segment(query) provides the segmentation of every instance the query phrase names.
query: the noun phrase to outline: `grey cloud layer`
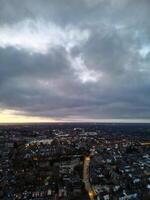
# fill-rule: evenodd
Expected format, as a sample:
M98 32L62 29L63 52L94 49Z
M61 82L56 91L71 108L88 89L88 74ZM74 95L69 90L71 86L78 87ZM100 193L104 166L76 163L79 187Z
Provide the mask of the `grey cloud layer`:
M150 26L148 18L150 11L150 4L149 0L135 0L131 1L127 0L71 0L57 0L53 1L31 0L22 1L18 0L0 0L0 8L2 8L0 15L0 36L5 38L0 39L0 109L3 110L7 109L18 110L20 113L35 116L51 117L55 119L63 120L92 119L110 119L117 118L121 119L144 118L150 118L150 103L149 99L150 95L149 91L150 87ZM32 45L25 44L27 35L25 23L28 19L32 24L32 30L34 39L30 33ZM12 43L8 31L11 26L15 27L10 34L15 34L20 31L24 37L18 40L12 36ZM52 39L57 41L55 42L49 41L48 35L51 31L50 23L53 27L54 35ZM43 45L46 49L45 53L39 50L39 43L43 49L41 35L43 35ZM37 35L37 24L43 24L39 33ZM14 30L18 23L21 30ZM77 35L81 35L82 40L79 40ZM62 43L61 38L65 38Z

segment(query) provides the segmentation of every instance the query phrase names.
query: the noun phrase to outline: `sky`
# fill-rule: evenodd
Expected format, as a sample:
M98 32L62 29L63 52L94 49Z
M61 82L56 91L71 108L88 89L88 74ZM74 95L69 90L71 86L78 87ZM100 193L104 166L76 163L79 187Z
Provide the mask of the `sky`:
M74 122L143 122L150 122L150 23L149 19L150 7L150 0L24 0L0 0L0 109L0 123L17 122L55 122L59 121Z

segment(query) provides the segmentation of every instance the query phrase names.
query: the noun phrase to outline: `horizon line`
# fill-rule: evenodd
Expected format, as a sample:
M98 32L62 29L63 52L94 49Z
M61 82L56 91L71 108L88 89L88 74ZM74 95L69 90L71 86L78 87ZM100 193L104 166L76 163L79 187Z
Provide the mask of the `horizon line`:
M0 122L0 125L20 125L27 124L25 125L32 124L85 124L89 123L90 124L150 124L150 120L148 121L134 121L130 120L132 121L52 121L46 122L48 121L42 122L44 121L38 122L40 121L34 122L36 121L32 122L33 121L29 122Z

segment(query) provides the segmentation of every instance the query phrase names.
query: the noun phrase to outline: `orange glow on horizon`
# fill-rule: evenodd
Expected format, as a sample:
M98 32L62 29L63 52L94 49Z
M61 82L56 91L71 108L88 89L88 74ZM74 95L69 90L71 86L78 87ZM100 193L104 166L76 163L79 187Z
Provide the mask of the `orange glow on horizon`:
M54 122L56 121L50 118L40 117L35 117L23 115L15 114L15 112L9 110L5 110L5 111L0 112L0 123L30 123L34 122L32 123L41 122Z
M103 119L79 118L64 118L64 116L62 120L61 118L56 119L52 117L48 117L30 116L25 113L26 112L22 112L15 110L6 109L0 111L0 124L6 123L4 124L11 123L59 123L72 122L94 123L150 123L150 119Z

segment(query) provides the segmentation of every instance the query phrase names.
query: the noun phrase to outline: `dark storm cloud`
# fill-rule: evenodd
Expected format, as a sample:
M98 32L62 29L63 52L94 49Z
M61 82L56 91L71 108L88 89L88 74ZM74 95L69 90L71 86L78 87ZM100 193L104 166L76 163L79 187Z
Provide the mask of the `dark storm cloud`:
M50 117L61 120L94 119L108 119L119 118L123 119L140 118L150 118L150 112L149 91L150 85L150 71L149 67L150 57L150 27L148 18L150 10L149 0L135 0L131 1L127 0L77 0L73 1L67 0L44 1L40 0L28 0L24 1L16 0L0 0L0 5L1 9L0 16L0 110L10 109L16 110L23 114L34 116Z
M57 76L58 72L61 73L66 71L67 74L68 70L67 69L69 64L68 61L65 56L65 50L62 48L53 48L49 53L44 55L37 53L33 55L28 54L27 52L18 50L11 47L12 48L6 48L4 49L0 48L0 80L11 77L16 77L22 75L37 75L35 74L42 76Z

